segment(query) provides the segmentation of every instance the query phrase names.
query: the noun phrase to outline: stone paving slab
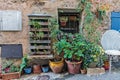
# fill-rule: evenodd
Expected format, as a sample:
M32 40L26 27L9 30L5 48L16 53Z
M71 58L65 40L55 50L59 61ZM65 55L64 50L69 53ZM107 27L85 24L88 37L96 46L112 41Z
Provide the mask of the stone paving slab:
M104 73L106 74L98 75L91 76L85 75L77 74L72 77L70 77L64 80L120 80L120 73Z
M120 71L118 74L117 72L113 72L111 73L107 72L104 74L98 75L94 75L92 76L88 75L76 74L74 75L66 73L57 74L51 72L47 73L35 74L29 75L25 75L21 77L22 78L18 80L38 80L37 77L37 76L48 75L50 76L50 79L48 80L120 80Z
M52 72L45 73L37 74L24 75L19 79L17 80L40 80L36 78L39 76L46 75L47 75L51 78L48 80L120 80L120 62L118 63L114 63L114 66L112 66L112 71L110 74L107 70L104 74L94 75L90 75L92 76L88 75L77 74L73 75L66 72L67 73L64 73L56 74Z

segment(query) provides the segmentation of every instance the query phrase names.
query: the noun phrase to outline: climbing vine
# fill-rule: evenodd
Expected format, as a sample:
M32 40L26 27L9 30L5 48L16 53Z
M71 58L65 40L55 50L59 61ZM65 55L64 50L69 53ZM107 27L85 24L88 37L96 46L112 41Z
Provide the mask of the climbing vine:
M85 36L88 41L93 42L98 44L100 39L100 33L101 35L100 31L101 33L100 27L102 27L102 24L106 15L105 14L106 10L105 12L105 9L102 9L99 4L96 6L96 10L93 11L92 9L93 3L92 5L92 0L78 0L79 4L78 2L78 6L77 9L80 10L81 18L81 20L79 22L80 26L79 27L81 33Z

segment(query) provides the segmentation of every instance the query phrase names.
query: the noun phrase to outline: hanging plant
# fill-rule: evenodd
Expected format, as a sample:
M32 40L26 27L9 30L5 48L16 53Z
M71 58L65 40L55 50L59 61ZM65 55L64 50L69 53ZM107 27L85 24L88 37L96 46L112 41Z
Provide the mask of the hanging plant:
M68 21L68 17L66 16L61 16L60 18L60 22L61 26L66 26L66 22Z
M69 20L72 21L76 21L77 20L76 16L69 16Z

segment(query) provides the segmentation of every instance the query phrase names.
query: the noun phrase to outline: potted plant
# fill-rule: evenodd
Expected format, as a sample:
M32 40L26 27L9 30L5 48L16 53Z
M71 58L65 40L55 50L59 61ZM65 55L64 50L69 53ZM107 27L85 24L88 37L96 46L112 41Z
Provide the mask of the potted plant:
M44 37L44 33L41 31L39 31L41 28L42 27L38 21L32 20L30 22L30 26L32 27L31 30L31 32L29 33L32 38L33 36L35 40L37 40L43 37Z
M62 39L56 43L55 44L55 48L58 54L59 55L63 55L64 59L65 57L65 62L67 63L68 67L68 72L72 74L74 74L79 73L79 72L81 65L82 59L84 56L83 52L85 51L84 46L85 46L85 42L84 38L80 35L79 34L71 35L73 34L69 34Z
M105 70L109 70L109 60L108 55L104 54L103 56L102 54L103 66Z
M21 75L19 71L20 69L19 65L15 65L13 60L8 60L8 59L4 61L3 60L2 69L2 79L5 80L12 79L16 79L20 78ZM15 59L15 61L16 61L16 60Z
M48 72L49 70L49 65L42 65L41 67L43 72Z
M58 55L57 54L55 49L54 48L54 43L58 42L59 40L58 39L58 35L61 31L59 29L58 23L56 18L51 18L50 21L51 25L50 23L49 28L51 32L50 31L51 35L50 33L51 41L52 45L51 43L52 48L52 52L54 56L54 58L50 60L49 61L49 65L51 69L54 73L58 73L62 72L64 64L64 59L62 58Z
M73 15L69 16L69 20L72 21L76 21L77 19L77 17L75 16L71 16Z
M21 71L22 73L23 69L26 74L30 74L32 71L32 67L27 64L29 63L28 60L29 62L28 57L26 54L22 59L22 63L20 65L20 73Z
M87 69L89 64L88 57L89 55L88 54L84 54L83 61L82 59L81 69L80 70L81 74L86 74L87 73Z
M68 21L68 17L66 16L61 16L60 18L60 22L61 26L64 26L62 27L66 26L66 22Z
M38 64L34 64L33 67L33 72L34 74L38 74L42 72L41 70L41 66Z

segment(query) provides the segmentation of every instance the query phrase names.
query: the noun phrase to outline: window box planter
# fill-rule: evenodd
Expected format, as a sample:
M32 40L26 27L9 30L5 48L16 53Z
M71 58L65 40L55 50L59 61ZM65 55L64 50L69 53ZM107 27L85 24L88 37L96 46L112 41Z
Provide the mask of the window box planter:
M11 72L13 73L8 73L2 74L2 80L8 80L15 79L19 79L21 75L20 72Z

